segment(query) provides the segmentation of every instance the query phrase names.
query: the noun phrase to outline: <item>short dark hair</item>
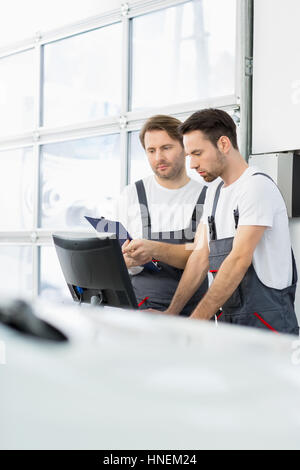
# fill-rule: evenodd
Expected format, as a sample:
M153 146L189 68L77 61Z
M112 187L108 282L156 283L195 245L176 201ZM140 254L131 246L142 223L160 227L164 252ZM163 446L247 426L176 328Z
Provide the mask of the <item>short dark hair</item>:
M151 117L146 121L141 130L139 136L142 145L145 149L145 135L147 131L161 130L165 131L173 140L178 140L183 148L183 138L181 132L179 131L179 127L182 123L181 121L174 117L166 115L156 115Z
M235 123L228 113L222 110L209 108L196 112L187 119L183 124L179 126L179 132L183 135L196 130L201 131L214 146L217 147L217 143L221 136L225 136L229 138L233 147L238 150L237 135Z

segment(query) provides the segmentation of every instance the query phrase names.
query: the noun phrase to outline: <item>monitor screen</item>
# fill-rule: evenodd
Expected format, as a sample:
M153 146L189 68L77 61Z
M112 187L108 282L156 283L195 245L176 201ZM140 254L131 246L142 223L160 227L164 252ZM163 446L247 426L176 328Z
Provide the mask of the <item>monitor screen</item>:
M137 303L127 268L124 261L119 242L114 235L101 238L91 234L62 233L53 235L53 239L56 250L62 271L72 296L76 302L80 302L91 303L95 305L106 305L124 308L137 308Z

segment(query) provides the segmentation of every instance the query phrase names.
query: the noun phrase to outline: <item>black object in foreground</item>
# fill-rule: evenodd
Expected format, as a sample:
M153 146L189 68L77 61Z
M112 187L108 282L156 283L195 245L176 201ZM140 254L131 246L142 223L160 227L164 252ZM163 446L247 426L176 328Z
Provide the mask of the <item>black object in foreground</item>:
M67 340L67 337L60 331L53 326L36 316L33 308L29 303L23 300L16 299L5 303L4 302L0 304L0 323L4 324L20 332L42 339L61 342Z

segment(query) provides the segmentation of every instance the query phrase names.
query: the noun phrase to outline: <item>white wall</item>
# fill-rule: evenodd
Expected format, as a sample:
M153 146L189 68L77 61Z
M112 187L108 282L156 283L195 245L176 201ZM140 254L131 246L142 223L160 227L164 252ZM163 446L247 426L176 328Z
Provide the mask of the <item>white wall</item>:
M253 88L253 144L252 153L256 154L296 150L300 148L300 43L299 34L300 0L254 0L254 65ZM299 271L300 273L300 218L290 220L291 239ZM296 296L296 312L300 322L300 282Z
M254 65L253 88L253 154L300 149L300 41L299 34L300 0L255 0L254 7Z

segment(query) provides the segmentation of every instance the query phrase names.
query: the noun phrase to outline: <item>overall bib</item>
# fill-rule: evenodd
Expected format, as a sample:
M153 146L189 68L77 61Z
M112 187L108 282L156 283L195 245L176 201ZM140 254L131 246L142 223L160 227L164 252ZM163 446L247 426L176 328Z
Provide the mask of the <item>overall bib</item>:
M243 279L238 287L231 296L224 304L218 316L218 322L222 322L259 328L272 331L299 335L299 329L297 320L294 309L294 304L297 279L297 271L294 256L292 250L293 276L292 285L284 289L280 290L268 287L262 283L258 277L252 264L248 269ZM210 252L209 259L210 271L215 277L219 269L223 262L232 250L234 237L223 239L218 239L216 230L215 217L216 211L221 189L224 183L222 181L216 191L211 217L208 218L209 231L210 237ZM235 221L235 228L238 229L239 217L238 207L233 214ZM251 176L261 175L271 179L269 176L262 173L256 173Z
M138 304L143 302L142 309L151 308L163 311L167 309L173 297L182 276L183 270L171 266L159 261L160 272L154 272L144 269L140 274L131 277L132 283ZM193 242L195 233L203 211L203 206L205 199L207 187L204 187L199 197L193 213L189 227L185 229L165 233L161 232L152 232L150 214L144 185L142 180L135 182L136 186L141 213L143 232L143 238L146 239L173 244L183 244ZM202 298L208 289L208 280L207 276L203 283L181 312L180 315L189 316Z

